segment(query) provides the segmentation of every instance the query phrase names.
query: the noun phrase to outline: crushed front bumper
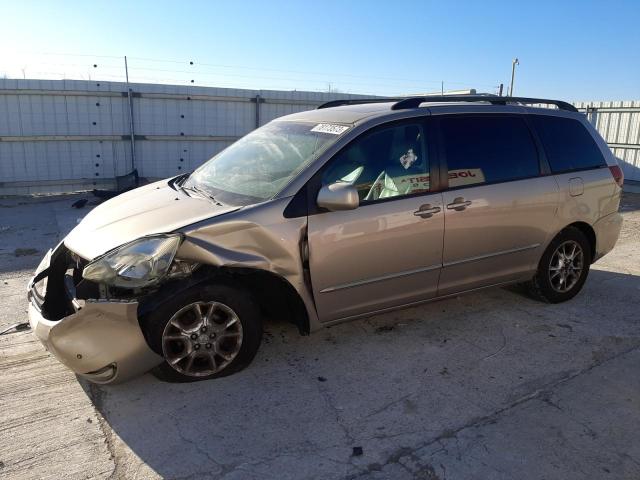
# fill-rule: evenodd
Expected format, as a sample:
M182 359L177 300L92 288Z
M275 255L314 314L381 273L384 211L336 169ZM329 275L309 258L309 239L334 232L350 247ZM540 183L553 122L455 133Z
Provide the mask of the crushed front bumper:
M138 302L132 301L78 299L73 297L68 300L74 312L60 319L46 319L42 309L42 299L47 294L37 290L36 285L39 274L48 270L51 256L51 250L44 259L34 277L29 284L29 322L35 335L58 360L79 375L95 383L118 383L143 373L161 363L163 359L149 348L140 328L137 315ZM51 282L60 280L50 275L44 288L52 288Z

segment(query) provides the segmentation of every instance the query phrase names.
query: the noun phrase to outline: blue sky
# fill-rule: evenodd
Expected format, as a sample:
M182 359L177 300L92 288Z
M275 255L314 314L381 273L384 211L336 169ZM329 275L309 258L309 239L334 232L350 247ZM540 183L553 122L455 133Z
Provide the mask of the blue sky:
M129 56L131 81L203 85L247 88L317 90L337 89L348 93L393 94L439 91L443 80L445 89L473 88L494 93L499 83L509 84L512 57L519 57L514 94L579 100L640 99L640 0L626 1L401 1L231 1L57 1L0 0L0 76L23 78L81 78L123 80L123 55Z

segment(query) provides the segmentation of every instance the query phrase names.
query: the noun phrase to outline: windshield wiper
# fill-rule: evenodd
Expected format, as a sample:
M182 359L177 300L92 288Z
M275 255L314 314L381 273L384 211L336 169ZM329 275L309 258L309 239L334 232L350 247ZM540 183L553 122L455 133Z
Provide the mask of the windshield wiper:
M180 175L169 180L168 185L175 190L181 189L181 185L185 183L187 179L190 175L190 173L185 173L181 175Z
M206 197L219 206L220 206L224 205L222 203L215 199L215 197L203 189L195 185L188 186L182 185L180 187L181 189L190 191L194 192L198 194L202 197Z

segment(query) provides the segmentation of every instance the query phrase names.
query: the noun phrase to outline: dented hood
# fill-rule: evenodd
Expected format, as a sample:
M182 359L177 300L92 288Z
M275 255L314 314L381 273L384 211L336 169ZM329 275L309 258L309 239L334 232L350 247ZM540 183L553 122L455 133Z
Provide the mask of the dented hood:
M192 197L171 187L166 179L122 194L107 201L92 210L70 233L64 240L65 246L82 257L90 260L112 249L146 235L171 232L187 225L238 209L234 206L220 206L208 199L197 196Z

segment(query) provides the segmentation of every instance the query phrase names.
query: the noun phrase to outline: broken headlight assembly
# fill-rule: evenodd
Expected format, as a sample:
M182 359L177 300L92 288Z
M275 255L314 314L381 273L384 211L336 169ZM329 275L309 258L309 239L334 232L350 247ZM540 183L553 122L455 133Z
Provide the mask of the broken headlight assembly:
M85 279L115 287L132 289L152 286L158 283L165 277L173 274L177 266L172 263L183 237L177 233L144 237L123 245L95 259L84 268L82 275ZM178 271L182 270L185 266L180 265Z

